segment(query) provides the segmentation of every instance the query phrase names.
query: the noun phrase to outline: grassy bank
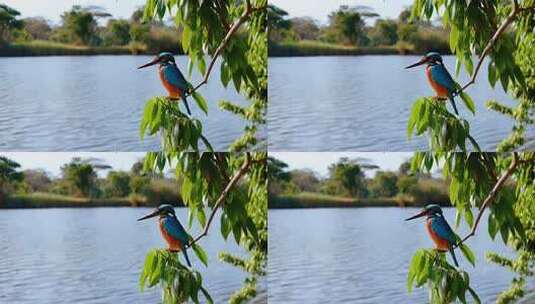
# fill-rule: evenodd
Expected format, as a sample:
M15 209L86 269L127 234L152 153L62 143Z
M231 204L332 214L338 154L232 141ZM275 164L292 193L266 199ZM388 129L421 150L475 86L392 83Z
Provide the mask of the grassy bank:
M359 199L327 195L315 193L308 193L304 192L296 195L286 195L274 196L270 195L269 200L269 208L273 209L294 208L346 208L369 207L394 207L417 206L422 206L430 202L424 201L416 202L410 197L399 196L394 198L389 198ZM449 205L449 201L434 201L441 205Z
M400 52L395 46L377 47L354 47L320 42L316 41L308 41L302 41L279 43L269 43L269 56L272 57L299 56L327 56L340 55L344 56L372 54L381 55L385 55L400 54Z
M52 56L75 55L120 55L143 54L147 51L140 45L109 47L95 47L71 45L46 41L35 40L35 41L20 43L16 43L0 46L0 56L4 57L13 56Z
M427 46L423 44L416 48L411 43L399 42L395 45L391 46L361 47L355 47L335 44L325 43L317 41L302 40L300 41L279 43L269 42L269 56L274 57L314 56L346 56L369 55L393 55L424 54L431 50L437 51L443 54L450 54L449 47L441 44L437 46Z
M126 207L149 206L155 206L155 204L149 202L143 197L133 195L127 198L110 198L102 199L84 198L44 193L31 193L33 194L15 195L11 195L5 198L5 201L0 205L0 209L5 208L52 208L75 207Z

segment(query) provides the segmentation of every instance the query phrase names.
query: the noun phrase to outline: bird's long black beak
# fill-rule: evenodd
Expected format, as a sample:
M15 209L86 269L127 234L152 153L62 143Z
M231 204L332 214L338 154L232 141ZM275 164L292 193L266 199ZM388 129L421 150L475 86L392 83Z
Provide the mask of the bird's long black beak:
M419 62L413 64L406 67L404 68L407 69L412 68L423 64L427 62L427 58L426 57L422 58Z
M419 213L409 218L405 219L405 221L407 221L415 219L426 215L427 211L425 210L424 210Z
M148 63L138 67L138 69L140 69L154 65L158 63L159 63L159 58L155 58L155 59Z
M155 210L155 211L143 217L138 219L137 221L140 221L154 217L158 215L159 215L159 210Z

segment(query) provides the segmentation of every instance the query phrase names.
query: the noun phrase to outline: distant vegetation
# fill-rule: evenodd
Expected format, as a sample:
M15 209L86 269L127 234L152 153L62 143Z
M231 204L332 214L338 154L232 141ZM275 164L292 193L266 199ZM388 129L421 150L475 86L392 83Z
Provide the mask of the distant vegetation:
M310 17L300 17L288 18L287 12L278 7L271 5L269 9L269 56L341 55L425 53L432 50L444 53L450 53L448 41L449 31L440 26L435 26L432 22L416 19L410 20L410 8L403 10L397 19L383 19L368 7L364 6L341 6L335 11L328 14L328 25L321 25ZM366 20L374 17L375 21L374 26L368 26Z
M61 167L61 175L57 178L40 169L30 169L21 171L19 163L4 157L0 157L0 208L65 207L104 206L154 206L163 203L171 203L175 205L181 205L182 201L176 180L159 175L143 175L142 170L142 161L135 163L130 171L116 171L98 159L92 158L87 159L75 158ZM106 178L100 178L97 173L100 170L108 170Z
M444 205L449 205L448 184L445 180L433 177L429 174L423 173L411 174L410 169L410 162L404 162L396 172L388 171L383 171L377 166L364 159L356 159L342 158L337 162L330 165L328 177L324 178L320 177L314 172L308 169L296 169L288 171L288 164L272 157L269 160L269 202L271 208L324 207L390 206L423 205L432 202ZM376 170L374 178L368 178L365 174L365 170Z
M49 21L42 17L20 18L20 14L16 9L0 4L0 56L62 55L126 54L153 53L164 51L182 52L178 38L179 30L174 26L158 21L143 22L143 7L137 9L129 19L115 19L101 7L95 6L74 6L68 11L62 13L60 25L55 26Z

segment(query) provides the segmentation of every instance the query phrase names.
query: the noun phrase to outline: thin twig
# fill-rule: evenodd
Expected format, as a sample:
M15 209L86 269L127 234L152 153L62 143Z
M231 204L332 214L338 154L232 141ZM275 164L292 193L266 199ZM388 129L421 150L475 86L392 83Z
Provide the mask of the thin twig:
M211 61L206 72L202 81L196 86L188 92L188 96L193 94L199 88L207 83L212 70L217 59L223 50L227 45L231 38L235 33L241 26L250 16L254 12L268 8L267 6L257 7L252 7L250 1L246 1L246 8L244 12L240 18L231 26L226 35L214 53Z
M251 156L249 152L247 152L245 161L241 167L232 178L227 185L216 201L211 213L202 232L185 247L188 248L192 246L198 241L202 238L207 235L212 221L217 211L223 204L230 190L234 187L244 174L246 174L251 164Z
M469 234L465 236L465 237L453 247L456 248L466 241L468 239L473 236L474 236L480 221L485 210L491 203L494 199L499 190L512 174L516 168L519 163L518 160L518 155L515 151L512 157L512 161L506 172L501 176L483 202L480 208L475 222Z
M515 20L519 13L523 12L528 10L535 9L535 6L522 8L518 6L517 0L513 0L513 8L511 12L504 22L500 26L489 41L480 56L477 64L474 73L469 81L460 89L454 95L458 95L468 87L474 83L480 69L485 58L489 53L496 43L501 34L506 30L511 23Z

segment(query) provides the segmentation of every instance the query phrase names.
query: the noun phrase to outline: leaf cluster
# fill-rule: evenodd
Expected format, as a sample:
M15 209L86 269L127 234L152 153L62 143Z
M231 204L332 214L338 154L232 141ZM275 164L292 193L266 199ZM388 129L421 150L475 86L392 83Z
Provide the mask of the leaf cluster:
M202 133L203 128L200 120L191 117L181 111L178 103L165 97L155 97L147 102L144 110L144 114L140 124L140 135L142 139L146 134L153 135L160 133L162 142L162 149L166 151L173 150L185 151L192 150L196 151L199 150L199 142L203 143L207 150L212 151L212 146ZM206 111L206 104L203 98L195 92L194 96L200 108Z
M430 303L450 303L458 300L462 303L467 303L466 293L469 293L475 303L481 303L477 294L470 285L470 280L467 272L457 269L446 262L445 253L432 249L420 249L414 255L410 264L407 281L407 287L410 293L413 287L421 287L427 284L430 291Z
M202 276L200 272L193 270L183 265L178 258L178 253L174 253L164 249L154 249L148 252L140 278L139 284L142 292L146 286L150 288L159 284L163 290L163 303L175 304L190 301L194 303L201 303L199 294L201 293L205 299L202 303L214 303L208 292L203 285Z
M470 126L468 121L450 113L447 109L444 102L432 97L421 97L414 102L408 122L407 129L407 134L410 139L414 133L417 137L427 132L430 139L430 149L434 151L452 151L456 150L467 151L467 141L469 141L475 150L480 150L480 147L470 134ZM474 103L468 95L463 93L463 99L470 110L474 113Z

